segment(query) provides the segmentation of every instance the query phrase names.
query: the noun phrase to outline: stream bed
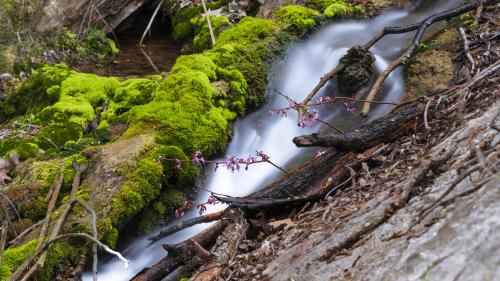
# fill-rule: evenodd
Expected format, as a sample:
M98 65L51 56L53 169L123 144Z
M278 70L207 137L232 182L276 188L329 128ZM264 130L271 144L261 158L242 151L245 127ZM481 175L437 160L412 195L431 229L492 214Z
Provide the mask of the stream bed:
M270 108L287 107L286 100L275 93L275 88L298 101L302 101L318 82L321 76L336 66L339 60L350 47L363 44L386 26L396 26L417 22L430 15L459 5L461 1L449 0L424 0L409 6L405 9L388 11L370 20L358 21L342 21L324 25L301 42L292 44L287 51L284 60L275 63L269 76L268 95L267 103L258 110L249 114L234 124L234 135L222 159L234 155L241 157L252 155L261 150L271 157L271 161L282 167L290 169L307 159L314 158L316 149L297 149L291 140L296 136L321 131L327 129L319 125L309 128L299 128L296 123L296 114L290 114L288 118L269 115ZM165 243L172 244L184 241L210 225L210 223L189 228L151 244L148 239L154 232L144 236L127 238L119 242L119 251L131 261L129 269L125 270L120 260L100 258L98 276L101 281L127 281L144 268L153 264L166 255L161 245ZM269 164L251 165L247 171L231 172L221 168L214 172L214 167L208 166L200 186L211 191L234 196L243 196L254 192L279 176L283 173ZM361 118L358 110L353 113L347 112L343 103L325 106L320 112L320 117L333 123L346 130L350 130L389 111L391 105L380 105L374 106L368 118ZM412 33L408 34L386 36L371 49L376 57L374 68L378 74L396 57L401 53L412 37ZM402 69L398 68L386 80L376 100L397 103L404 99L404 79ZM334 96L337 91L335 82L329 82L317 96L326 95ZM209 192L201 191L196 202L206 202ZM198 215L197 209L186 212L182 219L188 219ZM207 212L219 210L227 206L219 205L209 206ZM84 281L92 280L91 272L84 272Z

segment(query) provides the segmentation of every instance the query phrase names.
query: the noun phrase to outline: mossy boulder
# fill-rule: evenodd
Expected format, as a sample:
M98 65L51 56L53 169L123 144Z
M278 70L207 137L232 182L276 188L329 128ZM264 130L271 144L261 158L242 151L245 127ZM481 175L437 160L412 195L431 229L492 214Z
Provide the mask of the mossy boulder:
M212 44L211 37L206 18L205 16L202 16L191 19L191 23L194 27L194 34L196 34L193 39L193 51L199 52L210 48ZM224 16L210 16L210 21L215 37L221 32L226 29L231 25L228 18Z
M274 17L279 21L287 25L291 25L297 29L300 33L304 33L312 29L317 23L315 19L320 13L317 11L306 7L295 5L291 5L278 8L274 15Z
M340 60L340 64L347 65L338 75L339 88L342 95L347 96L353 95L368 84L373 74L372 64L375 60L374 55L369 51L365 50L361 47L353 47L348 50L346 55Z
M5 120L14 116L26 114L28 112L37 112L39 111L48 105L52 104L59 100L60 94L59 88L61 83L71 74L71 70L66 65L57 65L49 67L43 67L34 72L32 76L26 81L14 89L13 93L9 95L5 101L0 104L0 119Z

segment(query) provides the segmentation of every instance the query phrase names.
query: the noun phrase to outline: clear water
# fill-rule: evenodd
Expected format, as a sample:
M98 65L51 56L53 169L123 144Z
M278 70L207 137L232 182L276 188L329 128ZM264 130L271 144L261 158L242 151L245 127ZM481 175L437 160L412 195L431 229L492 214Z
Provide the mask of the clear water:
M334 23L324 26L310 36L305 41L294 44L288 49L286 57L281 63L275 65L275 69L269 77L268 102L259 110L236 122L234 136L224 156L234 155L245 157L261 150L268 154L273 162L280 166L290 168L296 163L314 156L315 149L298 149L291 141L293 137L326 129L318 125L312 128L301 129L296 124L296 113L292 114L287 118L268 115L271 107L284 107L288 104L283 98L275 94L274 88L299 101L303 100L319 81L320 77L337 65L339 60L351 46L364 44L385 26L397 26L416 22L434 13L458 6L460 1L449 0L445 1L436 0L432 1L421 1L406 9L386 12L373 19L365 21L346 21ZM210 223L189 228L151 244L147 239L154 234L127 240L119 250L131 261L129 269L125 270L122 263L118 260L113 259L100 262L98 278L103 281L127 281L144 268L153 264L166 255L160 244L167 243L171 244L182 242L210 225ZM242 196L252 193L280 175L280 171L269 165L263 164L250 166L249 170L233 173L221 167L214 174L213 167L208 167L203 187L216 192L233 196ZM370 50L376 55L375 69L379 73L387 66L390 61L399 55L411 39L413 34L388 35ZM353 128L362 123L381 115L392 108L388 105L373 106L369 117L363 120L358 113L347 113L341 105L327 107L321 111L321 118L329 120L343 128ZM386 80L377 100L397 102L403 99L404 89L402 70L397 68ZM335 84L327 85L318 95L335 95ZM205 202L210 194L202 191L198 198L197 202ZM185 213L184 220L198 215L196 209ZM225 208L223 205L209 206L209 212ZM92 280L91 272L84 273L84 281Z

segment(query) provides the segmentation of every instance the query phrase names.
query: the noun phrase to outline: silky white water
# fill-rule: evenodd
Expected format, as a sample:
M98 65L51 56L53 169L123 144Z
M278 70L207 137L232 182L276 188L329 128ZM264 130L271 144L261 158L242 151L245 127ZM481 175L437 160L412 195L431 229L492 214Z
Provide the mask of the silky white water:
M302 42L291 45L283 61L274 65L274 69L269 77L268 94L268 102L260 109L237 121L235 125L234 136L227 149L225 157L232 155L243 157L254 155L256 151L263 151L271 157L271 161L282 167L290 168L298 161L314 157L315 149L298 149L291 141L293 137L327 129L319 125L304 129L297 126L295 113L291 113L287 119L274 115L270 117L269 112L272 107L278 108L287 106L286 100L275 93L274 88L299 101L303 100L319 81L320 77L337 65L339 60L351 46L364 44L385 26L398 26L416 22L434 13L458 6L460 1L438 1L420 1L414 9L386 12L371 20L365 21L348 21L333 23L322 27ZM127 240L125 246L119 249L125 257L131 261L129 269L125 270L122 263L117 259L105 260L99 264L98 278L102 281L127 281L144 268L151 265L167 254L160 245L166 243L171 244L180 242L196 234L210 224L205 224L189 228L151 244L147 239L150 235ZM203 188L216 192L233 196L243 196L255 191L283 173L269 164L250 165L248 171L230 172L221 166L216 173L209 165L206 170L206 178L202 184ZM352 113L347 112L342 105L325 107L321 112L320 118L328 120L345 129L353 128L390 110L391 106L373 106L369 117L364 120L359 116L359 111ZM376 57L375 68L378 74L407 46L413 34L388 35L371 49ZM403 99L404 85L402 70L398 69L387 78L377 99L390 102L398 102ZM318 95L335 95L335 87L327 85ZM209 196L208 192L201 191L196 202L205 202ZM187 219L198 215L197 210L191 210L181 219ZM226 206L216 205L208 208L208 212L220 209ZM92 280L92 274L85 271L84 280Z

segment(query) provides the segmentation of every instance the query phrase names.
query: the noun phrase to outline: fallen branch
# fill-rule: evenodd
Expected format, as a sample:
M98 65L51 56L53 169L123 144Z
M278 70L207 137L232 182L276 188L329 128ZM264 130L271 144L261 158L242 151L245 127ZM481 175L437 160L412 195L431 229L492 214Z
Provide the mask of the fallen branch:
M205 0L201 0L205 16L206 16L207 23L209 30L209 31L211 38L212 47L215 46L216 42L214 32L212 27L211 22L208 11L206 7L206 5Z
M20 245L18 244L21 240L21 239L39 226L43 224L44 220L45 219L43 219L32 225L26 229L12 240L8 244L12 246L10 247L16 247Z
M98 235L96 221L97 220L97 216L94 210L83 201L77 198L77 202L85 208L90 214L92 218L92 226L93 238L98 241ZM94 242L92 247L93 257L93 267L92 265L93 279L95 281L97 281L97 272L98 260L97 247L97 243Z
M195 217L194 218L179 222L162 230L156 235L148 239L153 242L157 241L172 234L182 230L189 227L202 223L206 223L221 219L224 212L224 210L216 212L201 216Z
M169 251L167 256L152 266L145 269L132 278L131 281L160 281L177 268L185 264L195 256L195 252L192 247L192 240L203 247L207 247L213 244L216 240L219 234L223 229L225 227L226 223L222 221L218 221L212 226L197 234L193 237L185 241L175 245L162 245L168 251Z
M101 248L105 251L115 256L123 262L126 269L128 268L129 261L123 257L121 253L113 250L108 246L91 236L85 233L68 233L66 234L62 234L48 240L40 250L36 252L28 258L25 262L18 270L21 274L27 271L29 267L33 268L35 263L39 257L47 252L52 244L62 239L69 238L83 238L95 243ZM12 276L7 280L20 280L18 279L11 279L14 277ZM29 279L24 277L23 279Z
M58 197L61 188L63 183L64 178L64 174L58 174L55 179L53 184L53 188L50 190L53 190L49 201L45 218L41 227L36 248L35 247L35 251L38 251L42 247L46 237L48 228L49 227L50 219Z
M215 194L211 194L220 201L231 205L232 208L240 208L246 211L263 211L267 210L277 212L283 209L282 207L292 207L313 201L316 201L333 192L347 183L351 173L351 168L353 171L360 168L362 162L376 154L379 147L373 147L360 154L351 152L338 157L335 153L329 152L321 158L316 160L317 163L312 162L291 173L290 176L281 178L262 189L245 197L227 197ZM297 195L288 197L287 194L282 192L281 188L285 188Z
M313 146L328 147L332 147L344 151L361 151L381 143L387 143L399 137L407 132L410 127L414 124L417 117L421 114L423 110L419 103L403 107L396 111L375 120L365 125L354 131L341 134L333 133L314 134L295 137L293 141L297 147L309 147Z
M208 262L190 279L194 281L201 281L218 280L222 272L229 262L229 261L233 259L237 252L240 242L246 235L247 230L249 226L241 210L236 209L232 209L228 211L230 214L232 222L225 228L223 233L218 237L214 247L210 250L211 255Z
M141 47L142 49L143 43L143 42L152 25L152 24L158 13L160 9L163 2L163 0L160 0L158 4L152 15L150 20L145 30L144 31L142 36L139 42L139 47Z
M81 178L86 168L85 164L80 165L75 161L73 161L73 166L75 170L75 174L70 195L69 199L64 209L56 223L49 237L49 241L55 239L59 234L62 229L64 222L72 207L76 202L76 197L80 184ZM24 273L28 267L28 260L24 263L10 276L9 281L18 281L16 280L26 281L40 268L44 265L46 256L46 252L44 251L39 258L34 266L33 265L25 275Z
M469 42L465 33L465 31L461 26L459 29L459 32L464 42L464 50L465 54L471 65L470 73L474 74L475 72L476 67L475 62L469 50Z

